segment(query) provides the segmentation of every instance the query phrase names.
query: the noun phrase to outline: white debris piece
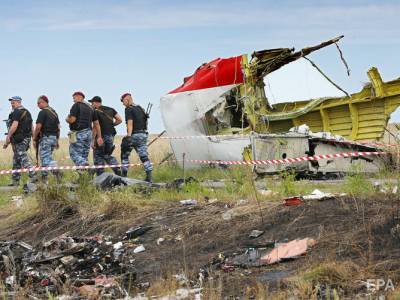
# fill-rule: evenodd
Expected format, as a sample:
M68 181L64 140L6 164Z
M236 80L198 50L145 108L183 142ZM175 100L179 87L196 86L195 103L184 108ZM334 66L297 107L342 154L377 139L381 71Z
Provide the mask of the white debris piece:
M237 205L244 205L248 204L248 200L246 199L241 199L237 201Z
M14 203L17 208L21 207L24 201L23 202L23 197L21 196L12 196L12 200L10 201L14 202Z
M393 187L392 192L393 194L397 194L398 190L398 186L397 185Z
M260 189L256 190L259 191L257 192L264 196L271 196L277 194L271 190L265 189Z
M123 243L122 242L118 242L114 244L113 247L115 250L116 250L122 247L123 245Z
M310 131L310 127L305 124L302 125L293 127L289 129L289 132L299 133L300 134L308 135L313 132Z
M340 141L342 142L347 140L342 136L338 135L335 135L330 132L318 132L316 133L310 133L311 136L317 138L333 140Z
M186 206L191 205L197 205L197 201L192 199L187 199L189 200L181 200L180 203L181 204Z
M303 196L301 197L305 200L320 200L332 198L337 197L342 197L346 195L345 193L333 194L335 193L326 193L321 191L317 189L315 189L311 194Z
M224 212L222 215L223 220L228 221L232 219L232 213L231 211L226 211L228 212Z
M138 253L143 252L145 251L145 247L142 245L140 245L134 249L134 253Z
M264 231L256 230L252 230L252 231L249 236L251 238L256 238L260 236L264 233Z
M15 282L15 277L13 276L9 276L5 279L5 283L8 285L13 286Z

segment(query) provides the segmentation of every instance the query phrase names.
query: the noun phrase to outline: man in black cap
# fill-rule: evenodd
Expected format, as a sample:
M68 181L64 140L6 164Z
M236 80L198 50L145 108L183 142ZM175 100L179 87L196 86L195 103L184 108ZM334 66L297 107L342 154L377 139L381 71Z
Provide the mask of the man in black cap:
M32 135L33 124L30 112L21 105L22 98L18 96L10 97L9 99L12 108L12 112L9 115L7 122L8 132L5 143L3 147L5 150L11 143L13 151L13 169L31 169L32 167L32 163L27 153L29 148ZM12 173L12 182L9 186L18 186L20 181L21 173ZM32 182L37 181L35 171L29 170L29 176Z
M102 105L102 99L98 96L94 96L89 102L91 103L97 114L103 140L103 145L101 146L97 145L97 143L94 143L94 162L95 166L108 164L109 165L114 165L119 164L117 160L112 154L115 148L114 142L114 138L116 134L115 126L119 125L122 121L121 117L114 108ZM112 169L116 175L121 175L121 171L119 167L113 167ZM105 170L102 168L97 168L96 171L97 175L101 175Z

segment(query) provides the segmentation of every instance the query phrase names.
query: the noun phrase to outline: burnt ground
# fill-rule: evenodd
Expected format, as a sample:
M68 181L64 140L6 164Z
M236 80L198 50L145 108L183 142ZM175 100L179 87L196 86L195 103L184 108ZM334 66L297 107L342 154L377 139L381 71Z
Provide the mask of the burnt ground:
M260 208L257 204L248 203L227 208L225 203L216 202L211 204L203 203L193 206L183 206L178 203L169 203L159 207L147 209L127 209L112 203L104 215L83 217L74 206L57 205L53 206L49 205L48 210L0 232L0 240L21 240L36 246L42 242L66 233L72 236L87 236L110 235L114 242L121 240L128 228L138 226L152 226L150 230L138 238L134 243L144 245L147 251L135 254L133 263L136 273L135 284L147 282L151 283L174 274L185 272L193 281L197 281L199 270L204 269L203 275L217 278L222 285L222 294L228 296L242 296L246 288L259 282L269 285L272 290L287 287L286 277L327 262L342 262L351 261L357 270L350 283L340 282L341 278L337 278L336 286L347 296L360 292L361 288L357 281L369 278L389 278L396 283L400 283L400 200L394 196L381 195L367 199L341 198L321 201L309 201L297 206L286 207L277 202L263 203ZM227 263L217 257L221 254L230 261L238 254L242 254L247 248L272 247L275 241L286 241L307 237L317 239L317 245L300 258L268 266L236 266L226 271L221 270ZM264 234L255 239L249 238L249 234L253 229L264 230ZM232 218L224 221L222 213L230 211ZM165 239L161 244L156 243L159 238Z

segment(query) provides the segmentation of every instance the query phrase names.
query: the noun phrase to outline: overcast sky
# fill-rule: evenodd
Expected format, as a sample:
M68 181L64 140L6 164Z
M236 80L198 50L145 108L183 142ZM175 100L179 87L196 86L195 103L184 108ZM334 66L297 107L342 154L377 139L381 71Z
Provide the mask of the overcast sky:
M38 111L35 104L39 94L47 94L52 105L64 120L72 103L71 94L76 90L82 90L88 97L101 96L105 105L113 106L123 115L123 108L119 100L121 94L128 91L133 93L138 103L145 107L149 101L155 104L150 122L150 132L161 132L163 126L158 108L160 97L181 84L183 77L190 75L201 64L218 57L229 57L268 48L309 46L342 34L346 36L340 44L352 72L348 78L334 45L310 56L328 75L349 92L357 92L367 80L366 71L372 66L378 67L385 81L400 77L399 39L400 33L400 1L231 1L126 1L84 1L0 0L0 98L3 102L0 112L1 118L6 119L10 109L7 99L14 95L22 96L24 105L36 116ZM269 98L272 103L305 99L312 97L341 95L339 91L332 87L305 61L297 61L266 78ZM63 133L67 133L67 127L63 121ZM400 120L400 113L396 114L395 119ZM125 129L120 126L119 134ZM3 123L0 130L6 130Z

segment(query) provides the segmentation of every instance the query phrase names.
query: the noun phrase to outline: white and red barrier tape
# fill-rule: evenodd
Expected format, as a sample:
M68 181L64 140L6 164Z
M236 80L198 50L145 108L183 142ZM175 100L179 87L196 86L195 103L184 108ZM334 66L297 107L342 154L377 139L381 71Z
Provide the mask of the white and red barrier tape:
M236 134L233 134L229 135L208 135L186 136L162 136L157 139L161 139L176 140L189 139L212 138L220 138L239 137L241 138L246 137L250 137L250 135ZM352 141L348 141L344 140L342 141L334 139L325 139L325 141L335 143L349 144L358 145L374 146L379 147L400 147L400 144L394 144L384 143L374 142Z
M238 137L249 137L250 135L235 134L232 134L228 135L205 135L187 136L160 136L159 139L190 139L207 138L219 138Z
M126 164L104 165L98 165L76 166L59 166L51 167L35 166L31 168L15 169L4 170L0 170L0 175L18 173L25 173L33 171L52 171L59 170L63 171L72 170L86 170L93 169L112 168L126 166L130 167L141 166L142 166L141 162L136 164Z
M324 159L341 158L367 156L385 155L387 152L374 151L376 152L351 152L345 153L327 154L323 154L311 156L306 156L302 157L281 159L265 160L260 160L238 161L229 161L207 160L186 160L189 162L203 164L210 164L233 165L260 165L283 164L287 164L305 161L315 161Z
M331 154L323 154L311 156L306 156L302 157L281 159L265 160L237 161L204 160L197 160L193 159L185 160L187 162L198 164L208 164L231 165L260 165L283 164L288 164L300 162L305 161L315 161L325 159L346 158L350 157L371 156L384 155L388 153L386 152L374 151L376 152L351 152ZM47 171L60 170L64 171L69 170L87 170L91 169L112 168L125 166L130 167L138 166L142 166L142 164L138 163L136 164L126 164L104 165L75 166L40 167L38 166L27 169L7 170L0 170L0 175L18 173L24 173L32 171Z

